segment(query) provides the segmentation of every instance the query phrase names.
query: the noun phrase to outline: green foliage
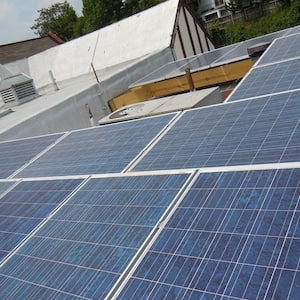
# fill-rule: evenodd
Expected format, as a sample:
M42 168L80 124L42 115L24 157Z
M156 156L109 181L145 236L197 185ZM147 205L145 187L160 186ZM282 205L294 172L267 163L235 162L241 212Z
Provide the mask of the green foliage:
M217 47L219 47L223 46L226 42L225 30L224 29L221 25L220 27L220 23L218 21L214 23L210 29L210 32L209 30L210 35L213 39L214 42Z
M166 0L140 0L138 1L138 5L139 11L140 11L144 10L158 4L163 2ZM125 1L125 8L126 6L126 2L128 1Z
M98 29L121 19L121 10L123 6L122 0L83 0L83 8L82 12L85 19L84 30L87 33Z
M76 23L74 24L73 29L73 34L72 38L76 38L81 36L84 35L84 28L85 20L83 16L82 16L78 18Z
M38 10L39 16L35 21L35 24L31 28L34 32L40 36L44 36L50 31L56 34L61 38L66 41L72 39L73 35L73 27L77 20L77 16L75 11L71 5L66 1L62 3L57 3L52 5L48 8L43 8L45 9Z
M212 26L209 30L210 35L219 47L246 40L255 37L267 34L276 31L295 26L300 24L300 0L293 0L288 8L280 6L276 11L267 14L262 17L256 19L251 21L236 21L223 27L217 22Z
M165 1L166 0L83 0L83 15L85 19L84 32L87 33L98 29L120 20L127 17Z

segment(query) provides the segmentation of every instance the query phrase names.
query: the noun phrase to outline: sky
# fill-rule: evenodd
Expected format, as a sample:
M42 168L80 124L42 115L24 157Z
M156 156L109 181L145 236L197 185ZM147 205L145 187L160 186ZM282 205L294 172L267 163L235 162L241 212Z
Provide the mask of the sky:
M0 45L21 41L39 37L29 28L36 22L34 21L39 15L37 10L44 8L49 8L52 4L64 2L64 0L0 0ZM67 0L68 3L73 7L76 12L78 16L82 15L82 0Z

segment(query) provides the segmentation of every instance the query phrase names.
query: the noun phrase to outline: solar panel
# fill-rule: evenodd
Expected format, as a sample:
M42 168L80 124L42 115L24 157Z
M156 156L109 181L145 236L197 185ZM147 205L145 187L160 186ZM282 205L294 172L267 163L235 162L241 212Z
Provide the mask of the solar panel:
M90 180L44 224L38 232L33 236L2 267L0 271L0 295L2 299L44 299L46 295L56 299L64 299L69 297L73 299L103 299L114 283L125 269L143 243L182 188L191 174L178 174L150 176L130 176L99 178L94 178Z
M137 86L157 81L162 80L164 80L169 77L174 72L179 68L185 65L191 61L194 57L190 57L192 58L187 58L168 63L159 68L153 72L140 79L131 85L129 86L132 87Z
M130 87L138 86L158 81L167 79L185 74L186 68L190 68L191 71L195 71L205 67L207 67L215 61L220 59L229 52L238 46L235 43L234 45L230 45L225 47L213 50L208 52L193 56L183 59L174 61L167 64L159 68L153 72L133 83Z
M285 60L293 58L300 57L300 33L292 35L283 37L274 41L273 43L261 58L258 62L257 66L258 65L261 65L269 63L273 63L277 62L281 60Z
M75 188L83 180L56 180L34 181L28 181L20 183L0 199L0 263L26 238Z
M134 273L117 299L297 299L300 292L300 275L299 260L300 252L299 199L300 169L284 169L259 171L212 173L201 173L196 181Z
M140 86L146 84L179 76L183 75L185 73L185 69L188 68L193 72L197 71L216 63L220 64L227 61L238 59L238 58L248 56L247 48L256 44L264 42L271 42L275 39L283 36L292 32L291 29L287 29L262 36L245 41L230 45L207 52L203 53L183 59L171 62L159 68L153 72L133 83L130 87ZM299 30L296 26L293 31Z
M0 184L0 197L1 195L1 194L10 188L14 183L15 182L9 182L1 181Z
M135 157L168 123L176 114L169 114L167 115L120 123L112 125L107 125L91 129L72 132L54 147L16 176L21 177L40 177L49 176L74 175L121 172Z
M61 134L55 134L57 135L52 135L13 141L4 142L0 142L0 178L7 178L20 168L26 163L62 136Z
M289 35L292 34L296 33L300 33L300 26L294 26L296 27L289 28L287 35L288 33Z
M299 161L300 150L299 145L299 122L300 110L299 101L300 91L283 94L257 99L224 104L205 108L187 111L177 121L167 133L163 135L151 149L141 159L132 169L137 170L150 170L192 168L242 165Z
M279 63L255 68L251 70L247 76L243 79L241 83L234 91L231 95L228 101L233 101L253 97L261 96L296 89L300 89L300 59L295 59L293 60Z

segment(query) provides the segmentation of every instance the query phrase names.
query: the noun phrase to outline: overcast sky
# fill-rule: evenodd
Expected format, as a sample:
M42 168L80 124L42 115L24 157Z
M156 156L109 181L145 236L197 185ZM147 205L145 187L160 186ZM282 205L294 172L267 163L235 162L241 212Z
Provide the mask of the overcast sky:
M34 21L38 16L37 10L50 7L52 4L64 2L64 0L0 0L0 45L10 43L16 42L37 37L30 28L35 23ZM81 14L82 6L82 0L66 0L75 10L78 16L82 15Z

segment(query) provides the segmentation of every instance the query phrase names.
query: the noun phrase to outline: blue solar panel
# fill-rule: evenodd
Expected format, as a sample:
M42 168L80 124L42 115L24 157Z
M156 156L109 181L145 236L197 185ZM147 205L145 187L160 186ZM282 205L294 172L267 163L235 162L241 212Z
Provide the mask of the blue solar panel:
M134 170L153 170L208 167L255 164L299 161L300 155L300 129L299 125L300 107L299 103L300 91L253 100L248 100L209 107L185 112L182 116L172 127L141 160L134 168Z
M52 135L35 138L5 142L0 142L0 178L7 178L20 168L26 163L58 139L62 135L56 134L57 135Z
M291 29L287 29L262 36L245 41L230 45L193 56L183 59L171 62L163 66L146 76L140 79L131 85L131 87L138 86L183 75L186 68L190 68L191 71L194 72L206 67L207 68L212 64L226 62L229 60L236 60L242 57L248 56L248 47L252 46L259 43L267 42L271 42L275 39L283 36L293 31ZM295 28L294 31L296 32L300 29Z
M127 122L120 123L113 125L106 125L91 129L73 132L54 147L20 173L14 177L35 177L50 176L91 174L121 172L135 157L168 123L176 114L166 114L168 115Z
M10 253L17 246L27 237L29 233L41 223L72 191L82 180L76 179L78 180L62 180L30 181L22 182L20 183L0 199L0 262L7 257Z
M11 187L14 183L15 182L8 182L2 181L4 182L0 182L0 197L1 195L1 194Z
M300 292L300 267L299 263L300 251L300 233L299 204L300 169L285 169L257 171L214 173L201 173L196 181L134 273L117 299L298 299Z
M283 60L299 57L300 57L300 33L292 35L283 37L275 41L265 53L259 61L258 65L261 65L269 63L274 63L278 61Z
M300 33L300 26L296 26L294 27L293 27L289 29L287 34L291 35L290 34Z
M269 94L292 90L296 89L300 89L300 59L295 59L293 60L279 63L255 68L251 70L249 74L244 79L234 92L232 94L229 99L229 101L233 101L252 97L261 96Z
M21 299L41 299L44 294L56 298L81 297L85 299L103 299L129 263L189 177L189 174L176 174L170 175L117 177L109 178L95 178L90 180L33 236L19 249L17 253L6 262L0 271L0 294L0 298ZM4 292L1 287L1 283L4 288Z

